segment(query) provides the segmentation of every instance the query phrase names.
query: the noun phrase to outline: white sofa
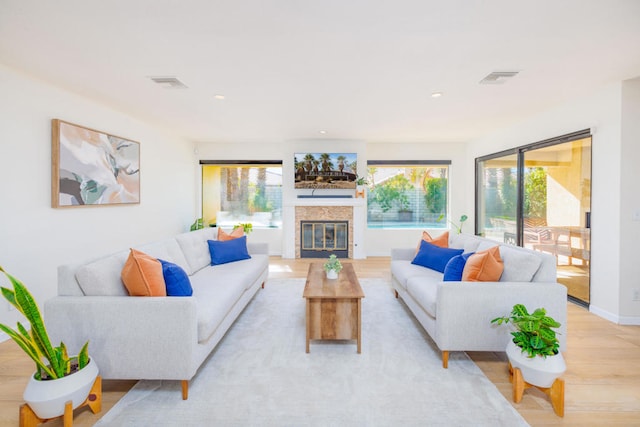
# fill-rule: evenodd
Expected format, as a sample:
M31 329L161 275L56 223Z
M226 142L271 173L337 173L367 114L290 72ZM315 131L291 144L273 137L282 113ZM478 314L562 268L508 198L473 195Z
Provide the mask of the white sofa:
M477 236L462 234L450 234L449 248L464 249L464 253L480 251L498 245L505 267L499 282L443 282L443 273L410 263L416 255L416 248L391 249L391 267L392 281L396 297L400 296L442 352L443 367L448 368L449 351L505 351L508 341L512 338L510 326L490 324L491 319L509 314L516 303L523 303L529 310L544 307L550 316L561 323L559 339L561 352L566 350L567 288L556 281L556 259L551 255L494 241Z
M44 308L45 322L54 342L64 341L70 352L77 352L83 343L89 340L89 353L98 365L101 376L106 379L150 379L181 380L183 399L188 398L188 382L261 286L263 287L268 275L268 248L266 244L247 244L251 259L212 266L207 240L216 240L217 228L206 228L135 248L150 255L180 265L189 276L193 291L191 297L129 297L120 276L129 251L125 250L93 261L60 266L58 272L58 296L46 301Z

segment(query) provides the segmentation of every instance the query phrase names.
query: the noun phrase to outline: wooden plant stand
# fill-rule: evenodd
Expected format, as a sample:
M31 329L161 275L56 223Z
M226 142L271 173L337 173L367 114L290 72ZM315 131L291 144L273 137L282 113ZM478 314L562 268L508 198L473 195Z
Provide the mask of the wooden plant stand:
M533 387L539 389L549 397L555 413L560 417L564 417L564 390L565 384L563 379L557 378L551 386L547 388L534 385L527 383L523 378L522 373L519 368L513 368L511 364L509 364L510 382L512 383L513 395L513 401L519 404L523 396L524 390Z
M64 414L59 417L48 419L40 419L26 403L20 406L19 419L19 427L34 427L40 424L45 423L53 419L63 417L63 427L73 427L73 410L72 401L68 401L65 405L65 409ZM88 406L94 414L101 411L102 395L102 381L100 376L98 376L95 381L91 389L87 398L78 408Z

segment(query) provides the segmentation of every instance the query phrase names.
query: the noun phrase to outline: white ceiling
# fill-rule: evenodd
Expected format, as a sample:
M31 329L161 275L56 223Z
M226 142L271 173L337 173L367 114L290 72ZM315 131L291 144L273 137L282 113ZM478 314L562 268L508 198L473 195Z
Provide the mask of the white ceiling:
M192 141L256 141L275 142L300 138L354 139L375 142L451 142L468 141L610 83L640 76L640 0L546 0L530 1L500 0L247 0L225 1L203 0L0 0L0 63L81 94L152 123L171 127L174 131ZM479 81L492 71L521 71L505 85L479 85ZM189 87L185 90L167 90L150 81L148 76L176 76ZM435 100L430 95L437 90L445 95ZM225 100L214 100L214 94L225 94Z

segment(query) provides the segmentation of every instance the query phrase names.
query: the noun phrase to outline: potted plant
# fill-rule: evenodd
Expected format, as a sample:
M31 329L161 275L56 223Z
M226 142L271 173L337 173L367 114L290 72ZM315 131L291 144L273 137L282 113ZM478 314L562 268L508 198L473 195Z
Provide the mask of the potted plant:
M233 227L233 231L234 230L238 228L242 228L244 232L244 234L248 235L252 232L253 228L252 223L239 223Z
M37 416L42 419L48 419L63 415L66 402L71 401L74 409L79 406L85 401L98 374L97 365L89 358L87 341L77 356L69 357L65 345L61 342L58 347L53 347L44 324L42 316L35 300L24 284L9 274L0 266L0 271L5 274L13 286L13 289L1 288L4 298L20 312L27 320L31 326L30 331L18 321L16 330L0 323L0 330L10 336L18 345L36 364L36 370L26 387L23 397Z
M460 218L459 221L459 225L450 220L449 223L454 226L457 232L457 234L461 234L462 232L463 223L468 219L468 216L463 214ZM437 220L438 222L442 220L443 219L445 215L441 214L438 218Z
M566 365L562 355L559 350L559 343L556 332L552 329L560 327L560 323L546 315L545 308L538 308L531 315L523 304L515 304L510 315L496 318L490 322L495 324L510 323L515 327L516 331L510 333L514 338L508 342L506 353L513 368L519 368L525 381L530 384L545 388L551 387L555 380L566 371Z
M336 255L332 254L329 258L327 262L325 262L323 266L326 273L328 279L337 279L339 272L343 269L342 265Z
M199 230L204 228L203 223L203 218L197 218L194 222L190 227L190 231L194 231Z

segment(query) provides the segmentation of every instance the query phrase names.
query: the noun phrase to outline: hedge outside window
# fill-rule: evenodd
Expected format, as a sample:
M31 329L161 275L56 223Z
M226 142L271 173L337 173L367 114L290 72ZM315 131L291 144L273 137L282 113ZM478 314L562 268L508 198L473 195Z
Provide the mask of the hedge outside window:
M367 173L367 216L368 228L447 228L448 222L448 177L450 161L369 161Z
M202 212L204 227L216 225L225 229L231 229L239 223L252 223L253 228L282 228L282 161L260 162L236 161L201 161L202 167Z

